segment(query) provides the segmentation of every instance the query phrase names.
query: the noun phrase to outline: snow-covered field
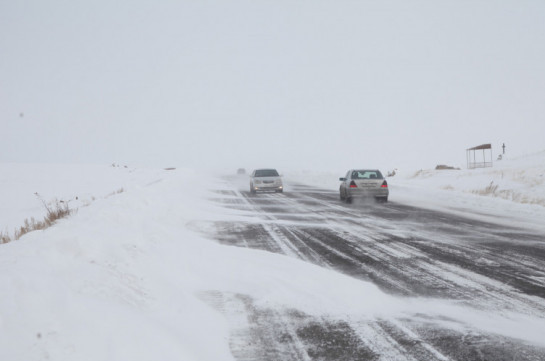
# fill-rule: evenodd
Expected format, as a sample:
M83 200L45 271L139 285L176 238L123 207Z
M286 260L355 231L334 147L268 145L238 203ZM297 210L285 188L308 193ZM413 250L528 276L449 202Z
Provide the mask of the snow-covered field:
M188 170L135 169L122 167L26 165L1 165L1 229L10 231L28 217L42 217L45 212L35 192L48 202L55 198L66 200L78 212L45 230L28 233L19 240L0 245L0 360L216 360L230 360L229 327L224 316L201 300L203 294L212 291L251 296L256 303L269 307L299 309L308 314L368 318L376 317L389 318L418 314L451 316L481 330L521 338L541 346L545 345L541 333L545 326L545 318L503 313L493 314L462 307L444 300L402 299L385 294L372 284L278 254L217 244L196 231L212 221L248 221L248 215L239 210L225 208L209 200L219 191L231 189L221 178L210 177ZM544 191L545 156L543 152L532 156L499 163L493 168L480 170L401 172L389 179L392 201L439 207L501 221L505 212L523 225L541 228L545 217ZM293 172L284 174L286 179L336 189L342 173ZM486 190L493 181L494 189Z

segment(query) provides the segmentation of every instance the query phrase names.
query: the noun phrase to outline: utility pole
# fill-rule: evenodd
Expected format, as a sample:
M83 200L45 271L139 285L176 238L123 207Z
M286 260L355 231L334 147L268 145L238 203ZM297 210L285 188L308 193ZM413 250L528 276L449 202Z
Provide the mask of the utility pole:
M503 150L503 154L505 154L505 149L506 147L504 142L502 146Z

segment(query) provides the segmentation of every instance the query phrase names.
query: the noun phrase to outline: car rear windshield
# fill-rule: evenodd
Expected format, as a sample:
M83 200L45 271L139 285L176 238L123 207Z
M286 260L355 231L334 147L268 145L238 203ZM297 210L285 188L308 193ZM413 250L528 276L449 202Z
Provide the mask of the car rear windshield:
M255 173L255 177L270 177L279 176L278 172L274 169L265 169L261 170L256 170Z
M380 171L376 170L356 170L352 172L351 179L383 179L383 177Z

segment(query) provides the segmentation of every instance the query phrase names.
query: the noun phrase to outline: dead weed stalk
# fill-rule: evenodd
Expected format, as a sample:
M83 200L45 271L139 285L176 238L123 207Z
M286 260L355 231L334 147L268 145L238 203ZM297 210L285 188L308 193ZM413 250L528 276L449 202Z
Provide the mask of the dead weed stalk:
M68 202L61 200L55 200L55 204L51 205L47 204L38 193L35 193L36 197L41 201L46 210L46 214L42 220L38 221L33 217L25 219L23 225L15 229L13 239L17 240L27 233L37 230L42 230L48 228L60 219L68 216L74 211L69 207ZM12 239L8 232L0 232L0 243L9 243Z

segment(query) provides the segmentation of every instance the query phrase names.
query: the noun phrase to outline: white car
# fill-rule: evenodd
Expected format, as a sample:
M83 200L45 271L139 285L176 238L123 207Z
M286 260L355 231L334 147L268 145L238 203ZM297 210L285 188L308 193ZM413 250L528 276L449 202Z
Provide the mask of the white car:
M251 173L250 178L250 192L255 193L258 191L268 191L283 192L283 183L281 177L276 169L256 169Z

